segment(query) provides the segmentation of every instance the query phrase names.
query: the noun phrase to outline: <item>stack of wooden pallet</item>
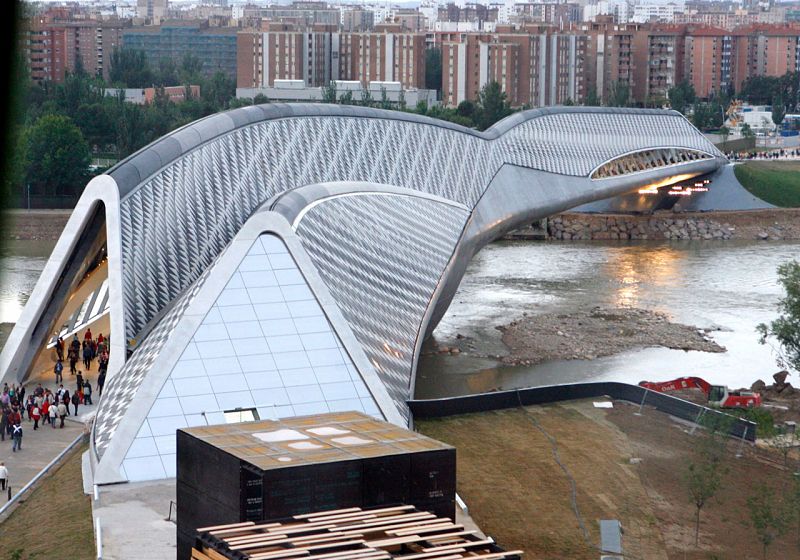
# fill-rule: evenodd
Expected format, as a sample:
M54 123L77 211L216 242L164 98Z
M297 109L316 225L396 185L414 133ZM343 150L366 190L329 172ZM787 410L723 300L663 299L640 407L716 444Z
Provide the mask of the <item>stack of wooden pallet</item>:
M431 513L420 511L411 506L404 505L370 510L351 508L296 516L283 522L258 523L249 522L201 528L192 554L192 560L388 560L392 559L413 560L520 560L522 551L503 551L490 539L483 539L447 518L440 518Z

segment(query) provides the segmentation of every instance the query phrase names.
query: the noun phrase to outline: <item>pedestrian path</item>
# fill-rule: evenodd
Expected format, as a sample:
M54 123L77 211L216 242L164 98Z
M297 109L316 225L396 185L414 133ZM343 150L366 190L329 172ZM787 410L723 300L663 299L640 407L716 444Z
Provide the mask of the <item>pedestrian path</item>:
M84 431L84 423L77 421L66 421L63 429L57 427L54 429L47 425L40 426L38 430L33 429L33 422L26 419L23 422L23 434L22 447L20 451L12 452L12 443L10 437L6 437L5 441L0 441L0 462L4 462L9 472L9 481L12 491L12 496L31 480L48 464ZM8 491L0 494L0 507L8 501ZM79 414L84 415L79 406Z

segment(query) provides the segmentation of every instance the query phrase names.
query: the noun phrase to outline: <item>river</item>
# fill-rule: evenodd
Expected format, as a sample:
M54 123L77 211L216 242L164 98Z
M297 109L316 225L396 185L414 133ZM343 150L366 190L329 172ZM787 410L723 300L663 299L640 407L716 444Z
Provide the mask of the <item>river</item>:
M451 306L433 336L444 344L461 334L481 340L480 349L489 354L503 354L503 346L496 326L506 324L522 315L570 311L597 306L632 306L664 312L679 323L723 329L710 335L728 351L718 354L653 348L641 349L589 361L574 360L529 366L497 367L496 360L460 355L423 355L419 364L416 391L417 398L430 398L493 390L589 380L616 380L635 383L644 379L660 380L685 375L699 375L711 381L735 387L748 386L758 377L768 380L777 369L770 347L758 344L755 326L776 317L776 304L781 295L776 273L778 264L800 256L800 242L710 241L660 242L608 242L498 242L484 248L473 260ZM8 241L0 254L0 323L15 323L55 243L46 241Z
M749 387L757 377L771 382L771 374L778 370L771 347L759 345L755 325L775 319L777 302L781 295L776 269L779 264L800 256L800 242L712 241L643 241L637 242L497 242L485 248L473 260L451 306L433 335L443 346L460 334L482 340L479 349L488 354L503 354L497 326L511 322L522 315L572 311L594 307L637 307L666 313L674 321L705 328L721 328L710 335L728 351L721 354L653 348L640 349L590 361L570 360L529 366L497 367L497 361L463 355L423 355L419 363L415 397L430 398L495 390L591 380L613 380L634 383L644 380L661 380L688 375L699 375L710 381L735 387Z

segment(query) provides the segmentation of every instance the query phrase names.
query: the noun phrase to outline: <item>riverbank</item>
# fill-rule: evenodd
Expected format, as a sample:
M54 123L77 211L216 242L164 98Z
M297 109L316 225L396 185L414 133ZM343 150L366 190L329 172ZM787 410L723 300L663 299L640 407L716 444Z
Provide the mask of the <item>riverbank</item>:
M723 240L733 239L754 240L789 240L800 239L800 208L740 211L691 213L677 213L670 211L658 211L651 215L607 214L565 213L554 216L547 220L547 237L556 240Z
M15 209L3 211L0 217L0 242L10 240L40 240L57 241L61 234L73 210L27 210Z
M494 358L504 366L534 365L546 362L572 360L592 360L638 348L659 347L688 351L721 353L727 350L709 337L707 333L714 329L703 330L697 327L672 322L662 313L637 308L604 308L596 307L590 310L581 310L569 313L523 314L521 318L495 328L502 333L501 339L508 353L502 354L488 354L482 343L468 336L458 335L455 342L448 346L428 346L427 353L462 354L478 358Z

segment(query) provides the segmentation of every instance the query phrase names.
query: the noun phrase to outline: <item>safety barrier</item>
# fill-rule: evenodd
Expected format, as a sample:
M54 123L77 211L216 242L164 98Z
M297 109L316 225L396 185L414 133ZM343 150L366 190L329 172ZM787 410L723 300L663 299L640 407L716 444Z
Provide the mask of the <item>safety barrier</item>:
M447 398L420 400L409 400L408 404L415 418L424 419L516 407L521 404L525 406L580 399L595 398L607 396L613 399L628 401L638 405L647 405L660 411L691 422L696 422L701 418L715 418L725 421L720 425L728 425L730 435L748 441L755 441L756 433L756 426L753 422L672 396L657 392L635 385L617 382L594 382L546 386Z

